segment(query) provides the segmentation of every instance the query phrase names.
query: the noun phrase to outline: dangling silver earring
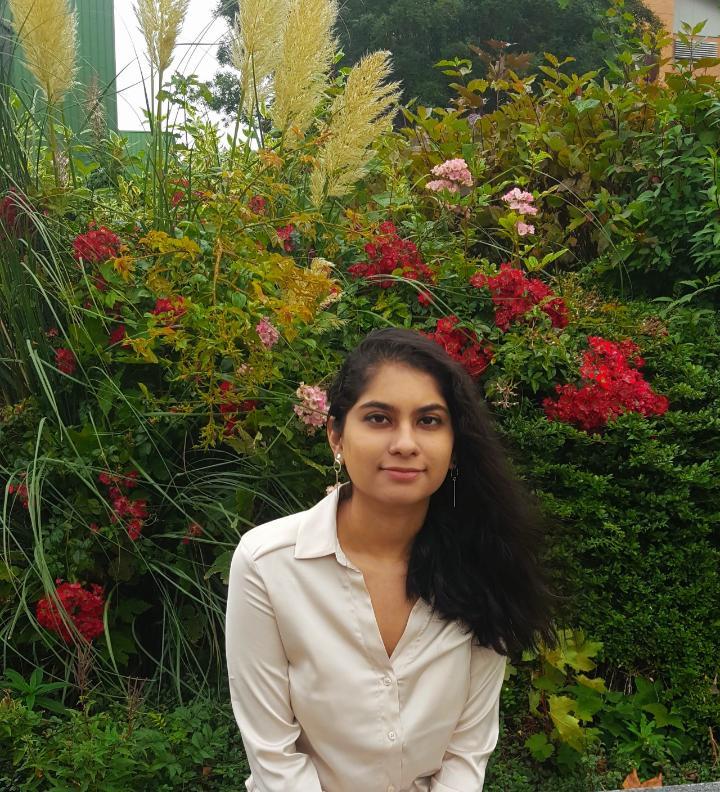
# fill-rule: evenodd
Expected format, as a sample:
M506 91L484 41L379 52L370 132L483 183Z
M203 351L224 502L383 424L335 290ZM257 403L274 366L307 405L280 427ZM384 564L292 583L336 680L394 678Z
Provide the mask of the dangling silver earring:
M336 478L335 485L336 489L339 485L339 475L342 470L342 453L337 451L334 461L333 466L335 473Z
M458 474L458 469L457 465L454 465L451 471L451 477L453 484L453 509L456 505L456 481Z

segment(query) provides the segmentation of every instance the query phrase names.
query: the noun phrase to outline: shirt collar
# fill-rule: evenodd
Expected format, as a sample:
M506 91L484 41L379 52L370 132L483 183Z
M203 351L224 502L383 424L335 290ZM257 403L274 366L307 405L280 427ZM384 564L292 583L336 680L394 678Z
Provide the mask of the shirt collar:
M340 549L337 537L337 508L340 490L350 483L345 481L312 507L303 513L298 530L295 548L294 557L300 559L316 558L331 554L337 554Z

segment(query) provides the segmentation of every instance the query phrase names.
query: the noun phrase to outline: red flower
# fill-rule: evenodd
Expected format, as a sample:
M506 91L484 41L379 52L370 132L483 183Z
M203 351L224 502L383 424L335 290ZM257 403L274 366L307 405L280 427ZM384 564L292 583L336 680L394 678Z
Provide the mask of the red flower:
M98 480L108 487L108 493L111 500L113 511L110 515L110 521L114 524L125 518L129 518L126 528L129 537L133 542L138 540L148 515L147 500L142 499L132 500L122 492L121 486L128 490L136 488L138 473L134 469L124 474L114 474L104 471L99 474Z
M128 522L127 527L127 532L129 537L131 541L135 542L140 538L141 532L143 526L143 522L141 519L133 518Z
M121 243L119 238L107 228L103 226L76 236L73 242L73 254L76 259L94 263L99 263L118 256Z
M93 583L87 591L78 583L65 583L57 585L56 593L61 608L80 633L87 641L91 641L104 632L103 618L104 604L102 587ZM73 639L73 634L64 620L60 610L53 599L49 597L38 600L36 607L37 619L41 626L56 633L69 644Z
M294 225L290 224L275 230L279 238L283 243L284 249L288 252L290 252L295 248L291 239L292 234L296 231Z
M108 343L111 347L112 346L119 343L123 341L127 336L126 326L124 324L120 324L110 333ZM130 345L126 342L121 344L122 347L127 347Z
M249 207L252 212L259 215L263 215L266 214L267 208L267 201L263 196L259 195L253 195L249 202ZM278 230L278 236L280 236L280 232Z
M378 227L378 234L373 241L366 244L364 250L368 258L368 262L359 262L350 266L347 271L355 278L366 278L378 275L389 275L397 270L406 279L432 283L435 279L433 273L423 261L415 244L411 241L402 239L398 236L396 228L392 222L386 220ZM380 288L389 288L397 282L389 278L379 281Z
M158 315L167 315L163 317L169 319L177 318L183 315L187 310L184 297L177 295L170 298L157 298L155 308L150 311L151 314Z
M194 522L189 525L185 536L183 537L182 542L184 544L189 544L192 537L197 537L203 535L203 529L198 523Z
M454 315L437 320L435 333L422 333L440 344L452 358L461 364L472 378L478 376L491 364L492 352L490 345L482 346L478 341L477 336L474 331L457 328L455 326L459 321L458 317Z
M492 300L495 306L495 322L502 331L507 331L514 321L522 318L536 305L540 305L540 309L550 317L553 327L562 328L568 325L568 310L562 298L556 297L550 288L539 279L527 277L523 271L506 262L500 264L500 272L494 276L488 276L480 272L470 277L470 284L477 288L488 288L492 295Z
M246 400L236 401L236 397L233 384L226 380L220 383L220 388L226 400L219 404L219 410L224 419L224 426L223 433L227 435L231 434L237 421L236 417L238 413L245 413L256 409L258 404L257 400Z
M626 412L635 412L644 416L664 414L669 407L668 398L654 392L641 373L630 366L644 366L644 360L635 354L638 350L637 345L630 339L617 343L598 337L589 336L588 341L591 349L583 354L580 369L582 382L580 387L570 384L555 386L559 398L555 401L549 397L543 400L543 407L548 418L574 424L586 431L596 431L602 428L611 420Z
M60 348L55 351L55 362L58 369L62 372L66 374L72 375L75 371L77 367L77 360L72 350L65 348Z
M22 506L26 509L28 509L29 496L26 484L22 483L18 485L12 484L8 485L8 493L12 494L16 492L21 501ZM25 476L24 472L21 476Z

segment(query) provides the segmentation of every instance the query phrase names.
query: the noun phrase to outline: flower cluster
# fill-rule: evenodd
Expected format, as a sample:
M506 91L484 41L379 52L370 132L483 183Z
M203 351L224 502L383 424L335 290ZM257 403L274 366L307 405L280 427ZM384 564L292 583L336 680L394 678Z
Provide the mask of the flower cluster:
M626 412L635 412L644 416L665 414L669 406L668 398L654 392L637 367L644 366L644 360L636 355L639 347L630 339L617 343L593 335L587 338L591 349L583 354L580 372L583 382L580 388L571 384L555 386L558 397L557 402L548 396L542 403L548 418L574 424L586 431L596 431L605 426L609 421Z
M473 187L473 181L472 176L465 160L461 158L456 158L444 162L432 168L432 174L439 178L431 181L426 184L426 189L436 192L444 189L453 192L459 192L460 186Z
M533 205L534 197L531 192L522 191L518 188L514 188L504 195L501 200L508 204L509 208L515 211L519 214L528 215L536 215L539 210Z
M474 331L455 327L459 321L458 316L452 315L437 320L435 332L422 334L440 344L453 359L460 363L471 376L475 377L480 375L490 364L492 357L492 351L490 345L484 346L478 343L477 335Z
M539 210L533 205L534 197L531 192L522 191L518 188L515 188L502 196L502 200L507 203L509 208L522 215L536 215ZM532 224L528 224L521 220L517 222L516 229L519 236L524 236L535 233L535 228Z
M372 242L367 243L364 248L368 261L354 264L347 268L349 273L356 278L392 274L395 270L400 270L400 274L407 279L430 283L434 282L434 275L427 265L423 261L415 244L411 241L400 238L394 224L388 220L380 224L377 235ZM386 289L394 285L395 281L391 279L384 279L379 282L380 287Z
M111 523L117 523L120 519L129 517L126 528L130 540L134 542L139 539L147 516L147 501L142 499L132 500L124 493L121 488L129 490L137 486L137 471L132 470L127 473L116 475L105 471L99 474L98 479L101 483L108 487L108 493L112 503L113 512L110 517Z
M93 263L100 263L117 256L121 245L120 239L111 231L103 226L96 228L91 223L88 231L75 237L73 244L73 256L78 260Z
M500 330L507 331L512 322L528 313L536 305L540 305L540 309L550 317L553 327L560 328L566 327L568 323L568 310L562 298L555 296L552 290L539 279L526 277L525 273L507 262L501 264L499 273L492 277L479 272L471 277L470 284L478 288L488 288L492 295L492 300L495 306L495 321Z
M265 215L267 210L267 200L263 196L255 194L250 198L248 205L252 212L259 215Z
M74 373L77 367L77 359L72 350L63 347L55 350L55 363L59 371L66 374L71 375Z
M300 419L305 424L309 427L309 434L314 434L317 427L323 426L326 422L327 418L328 406L327 393L319 387L307 385L302 381L296 391L296 395L301 399L301 404L297 405L293 407L295 413Z
M294 225L290 224L279 228L276 231L278 237L283 244L283 246L286 252L292 252L294 248L293 235L297 233Z
M257 408L257 401L253 400L245 400L237 401L233 384L227 380L223 380L219 386L224 400L220 403L219 408L224 420L224 434L231 434L237 422L237 417L238 413L249 412Z
M524 236L535 233L535 227L531 224L527 224L521 221L516 224L516 229L519 236Z
M182 544L189 544L192 538L201 536L203 534L203 530L201 526L195 522L191 522L188 527L185 535L182 540Z
M13 495L16 491L22 505L25 509L29 509L28 504L29 499L27 486L24 482L17 485L13 484L8 484L8 493ZM24 479L28 475L24 472L19 475Z
M104 606L103 589L100 585L93 584L86 590L79 583L63 583L57 579L55 592L61 608L83 637L89 642L104 632L103 617ZM73 634L60 611L54 599L48 596L39 600L36 606L36 614L39 625L54 632L68 643L72 642Z
M176 295L169 298L158 298L156 301L156 306L149 312L154 315L162 315L164 319L171 320L182 316L187 310L184 297Z
M255 329L263 344L267 349L271 348L276 344L280 337L279 331L272 325L267 318L263 317L261 321L257 325Z

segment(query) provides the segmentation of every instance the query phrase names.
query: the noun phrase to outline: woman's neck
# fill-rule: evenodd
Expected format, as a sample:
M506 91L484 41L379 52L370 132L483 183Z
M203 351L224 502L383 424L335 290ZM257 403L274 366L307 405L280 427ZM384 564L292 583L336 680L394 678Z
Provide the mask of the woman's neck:
M340 500L337 509L337 533L340 544L344 551L364 558L372 562L389 565L408 562L414 538L422 527L429 507L429 499L416 504L392 505L365 497L355 490L350 497Z

